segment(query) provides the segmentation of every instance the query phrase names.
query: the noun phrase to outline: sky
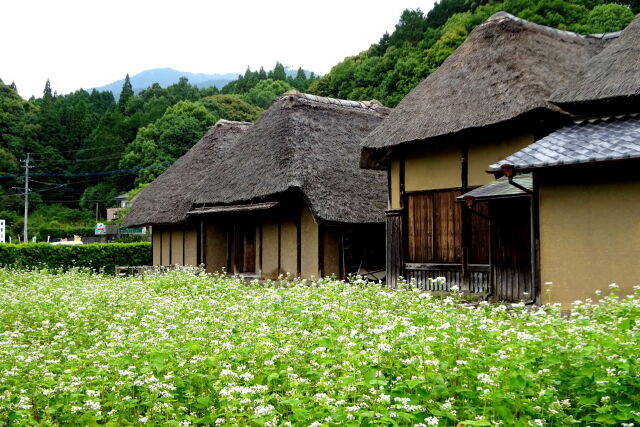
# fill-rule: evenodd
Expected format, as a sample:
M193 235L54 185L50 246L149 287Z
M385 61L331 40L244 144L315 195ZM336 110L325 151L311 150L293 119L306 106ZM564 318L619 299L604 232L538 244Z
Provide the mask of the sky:
M0 28L0 40L4 41L0 58L0 78L7 84L15 81L20 94L25 98L41 96L47 77L51 82L52 89L60 94L103 85L148 69L167 67L195 73L244 73L246 67L272 69L276 61L295 68L301 67L323 75L345 57L355 55L379 40L385 31L392 32L403 10L420 8L425 13L433 7L434 0L270 0L209 0L150 1L144 0L9 0L2 2L2 24Z

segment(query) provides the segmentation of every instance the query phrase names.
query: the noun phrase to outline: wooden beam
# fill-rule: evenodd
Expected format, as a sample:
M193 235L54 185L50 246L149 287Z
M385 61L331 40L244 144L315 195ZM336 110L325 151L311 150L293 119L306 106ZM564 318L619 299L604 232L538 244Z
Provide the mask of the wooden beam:
M171 227L169 230L169 265L173 265L173 261L172 244L173 229Z
M277 226L278 234L278 247L277 266L277 274L280 275L281 271L281 218L279 213L278 218L278 222Z
M234 230L234 226L233 222L228 224L225 228L227 229L227 274L233 274L233 267L232 262L233 248Z
M391 164L389 164L389 166L387 170L387 180L388 200L388 205L387 209L391 209L392 207L392 181Z
M472 224L471 218L471 214L468 209L462 209L462 282L461 291L469 291L470 287L470 273L468 268L470 252L472 241L472 232L471 228ZM468 145L462 141L460 154L461 158L461 166L460 170L461 178L461 189L462 195L468 191Z
M301 277L302 260L302 256L301 249L302 248L301 241L302 238L301 221L302 212L299 210L297 214L295 219L296 225L296 237L297 245L296 250L297 264L296 269L297 267L297 277Z
M319 223L318 226L318 274L319 272L318 278L324 277L324 247L325 249L324 242L325 237L324 232L324 227L322 223Z
M259 268L260 274L262 274L263 266L263 220L261 220L259 224L259 239L260 243L259 250Z
M182 229L182 265L185 266L186 264L185 247L186 247L185 243L186 237L186 227L183 226Z

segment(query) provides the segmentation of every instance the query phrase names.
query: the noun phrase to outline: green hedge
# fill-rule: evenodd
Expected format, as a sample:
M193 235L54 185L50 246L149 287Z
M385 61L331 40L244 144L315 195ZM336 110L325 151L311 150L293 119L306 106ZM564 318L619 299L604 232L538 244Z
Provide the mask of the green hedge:
M123 243L76 245L51 245L46 243L0 244L0 266L9 266L22 269L42 268L57 269L61 268L65 270L74 267L90 268L95 271L103 271L110 274L114 274L116 265L123 266L152 265L152 249L149 241L139 243Z

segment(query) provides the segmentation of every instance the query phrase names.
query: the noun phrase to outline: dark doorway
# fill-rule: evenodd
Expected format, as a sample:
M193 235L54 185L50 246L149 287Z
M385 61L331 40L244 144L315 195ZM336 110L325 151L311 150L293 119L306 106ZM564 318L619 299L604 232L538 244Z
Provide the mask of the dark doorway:
M493 243L492 248L493 292L496 299L503 301L513 301L530 300L535 299L532 276L532 261L531 200L528 196L490 202L491 224L491 231Z

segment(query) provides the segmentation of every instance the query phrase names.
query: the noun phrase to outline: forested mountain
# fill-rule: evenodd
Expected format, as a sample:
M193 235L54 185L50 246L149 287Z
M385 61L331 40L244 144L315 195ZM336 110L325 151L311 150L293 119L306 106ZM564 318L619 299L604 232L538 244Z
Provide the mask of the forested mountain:
M65 95L57 95L48 80L41 98L26 101L19 96L13 85L0 84L0 218L8 220L8 234L15 237L21 232L24 176L20 162L30 152L30 205L35 214L31 216L30 227L35 233L39 228L49 230L58 226L79 226L78 222L90 220L97 206L98 215L103 216L105 208L115 205L114 196L151 181L202 137L208 128L219 119L254 121L271 102L283 92L292 89L304 91L316 77L300 69L293 75L288 75L282 64L278 63L270 72L249 70L221 92L216 87L200 88L183 77L176 83L164 88L157 82L136 94L129 76L125 78L116 99L110 91L78 91ZM75 215L71 208L88 210L89 214ZM38 210L45 210L47 215L38 215ZM49 205L61 205L54 209Z
M618 31L625 27L640 10L640 0L505 0L499 3L486 0L442 0L425 15L421 10L405 10L392 34L385 34L367 50L346 59L332 68L329 73L312 84L308 91L319 95L358 100L377 99L392 108L414 87L432 72L464 41L471 30L494 13L502 10L527 20L556 28L587 34Z
M130 76L130 81L135 94L150 86L154 83L158 83L161 87L167 87L178 82L182 76L187 78L190 83L202 88L214 86L221 88L228 83L236 79L238 75L234 73L218 74L213 74L193 73L175 70L170 68L155 68L157 69L146 70ZM122 79L94 89L98 91L108 91L114 94L117 100L125 80Z
M231 82L238 79L239 75L234 73L216 74L193 73L175 70L170 68L155 68L157 69L146 70L130 76L129 80L132 86L133 90L136 94L155 83L164 88L179 82L180 78L187 78L190 83L202 89L210 88L214 86L219 89ZM106 91L111 92L117 100L125 80L121 79L103 86L98 87L93 89L99 92ZM283 67L286 77L296 78L298 70L292 69L288 67ZM310 77L312 73L308 71L304 71L306 77Z

